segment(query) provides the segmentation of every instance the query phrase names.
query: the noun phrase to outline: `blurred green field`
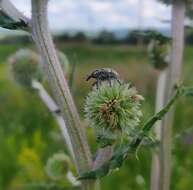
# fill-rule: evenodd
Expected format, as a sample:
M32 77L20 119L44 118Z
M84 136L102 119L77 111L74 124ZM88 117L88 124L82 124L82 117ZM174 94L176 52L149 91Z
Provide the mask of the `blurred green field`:
M59 151L66 151L58 128L51 116L34 91L28 91L15 84L11 77L9 67L7 63L8 56L16 51L20 47L15 45L1 45L0 48L0 190L19 190L38 189L36 188L29 188L29 184L40 183L49 181L44 171L45 163L49 156ZM90 89L91 83L85 82L85 76L94 69L104 67L111 67L117 70L125 81L131 81L145 98L143 105L143 111L145 118L153 114L154 110L154 102L157 76L157 72L153 68L148 62L146 48L141 48L125 46L94 46L90 44L69 44L67 45L61 44L57 47L67 54L70 63L77 63L75 74L75 79L72 91L77 105L82 116L84 101L86 95ZM137 190L141 189L145 190L149 190L151 150L142 148L139 154L139 161L133 156L125 163L121 170L103 179L101 183L103 190ZM172 181L171 190L192 189L193 183L193 177L192 173L193 167L193 163L192 159L193 155L192 142L187 144L186 139L181 139L173 144L172 177ZM193 100L189 99L178 101L174 124L174 135L189 127L193 127ZM193 85L193 47L186 47L185 54L183 72L183 80L186 85ZM93 136L89 133L90 144L93 144L92 149L95 149Z

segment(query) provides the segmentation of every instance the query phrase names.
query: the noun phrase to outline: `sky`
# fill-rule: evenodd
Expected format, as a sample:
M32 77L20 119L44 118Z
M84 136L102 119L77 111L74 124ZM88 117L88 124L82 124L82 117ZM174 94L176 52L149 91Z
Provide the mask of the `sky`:
M49 24L51 29L55 31L72 30L70 29L83 30L95 30L108 29L106 30L129 28L138 28L139 26L142 28L152 27L153 28L164 28L169 26L165 23L164 23L159 20L166 19L171 19L171 7L169 7L157 2L157 0L49 0ZM25 15L30 16L30 0L11 0L19 10L21 10ZM139 6L139 2L141 2L141 6Z

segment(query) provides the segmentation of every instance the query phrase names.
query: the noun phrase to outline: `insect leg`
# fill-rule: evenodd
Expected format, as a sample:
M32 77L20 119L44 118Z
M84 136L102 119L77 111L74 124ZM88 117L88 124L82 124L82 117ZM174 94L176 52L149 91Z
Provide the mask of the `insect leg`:
M97 81L95 81L92 85L93 88L96 84L97 86Z
M96 82L97 88L98 90L99 86L101 83L99 79L98 78Z
M108 79L108 81L111 88L112 86L111 79Z
M120 86L122 84L120 80L118 79L116 79Z

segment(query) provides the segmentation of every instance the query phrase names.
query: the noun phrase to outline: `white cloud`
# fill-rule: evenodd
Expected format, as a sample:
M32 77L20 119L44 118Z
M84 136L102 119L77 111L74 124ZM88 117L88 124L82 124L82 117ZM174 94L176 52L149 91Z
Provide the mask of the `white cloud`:
M112 11L112 6L113 6L111 2L106 2L96 1L92 1L94 2L89 1L88 3L90 7L93 11L101 12L108 11Z
M74 28L81 29L91 29L108 28L106 29L115 28L120 28L137 27L139 20L138 15L139 13L143 16L142 21L144 27L151 26L149 27L165 26L159 21L162 19L170 19L170 15L171 9L162 4L158 3L157 4L157 0L88 0L61 0L56 2L56 0L50 0L49 5L49 19L50 25L53 30L61 30ZM16 6L18 8L28 16L30 16L30 0L11 0ZM138 3L141 2L141 10Z
M136 3L136 0L124 0L128 2L128 4L133 5L137 4Z
M11 0L12 3L20 10L27 16L30 16L31 15L30 11L31 12L30 0Z

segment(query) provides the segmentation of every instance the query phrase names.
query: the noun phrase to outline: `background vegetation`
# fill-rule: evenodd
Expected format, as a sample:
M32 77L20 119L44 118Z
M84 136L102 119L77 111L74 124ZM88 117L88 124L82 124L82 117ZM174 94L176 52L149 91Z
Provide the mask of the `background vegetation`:
M0 190L4 190L8 189L15 190L20 190L37 189L36 184L49 182L44 169L47 159L54 153L65 151L64 143L59 130L51 115L35 93L32 91L28 91L16 85L10 75L10 69L7 63L7 57L20 48L20 44L11 44L6 45L4 44L0 45L0 153ZM57 47L67 55L71 64L76 62L75 80L72 90L76 102L81 113L82 113L84 101L86 95L90 89L90 83L85 82L85 76L91 71L96 68L107 67L111 67L117 70L120 74L122 78L135 84L140 93L144 96L146 100L143 104L144 115L147 117L154 112L154 103L157 74L153 68L148 62L148 56L146 51L146 47L138 47L125 44L120 44L108 45L112 43L101 44L91 43L80 35L82 41L77 42L57 43ZM124 165L121 170L114 175L104 178L101 183L104 190L116 189L123 190L128 190L149 189L151 150L143 148L139 155L139 162L135 157L131 157ZM174 138L173 148L172 171L173 171L171 189L179 190L184 189L191 189L193 185L192 175L193 165L192 159L193 155L192 145L193 141L193 131L185 134L180 138ZM193 108L191 100L181 100L178 104L175 116L174 129L175 130L174 137L183 131L188 128L193 127ZM193 48L189 45L185 50L183 77L185 84L189 85L193 85L193 69L192 65L193 59ZM92 151L95 150L93 133L88 129L90 143L93 144ZM33 49L29 44L24 45Z

